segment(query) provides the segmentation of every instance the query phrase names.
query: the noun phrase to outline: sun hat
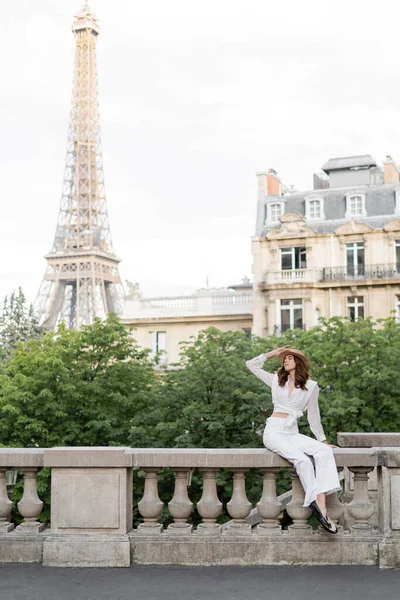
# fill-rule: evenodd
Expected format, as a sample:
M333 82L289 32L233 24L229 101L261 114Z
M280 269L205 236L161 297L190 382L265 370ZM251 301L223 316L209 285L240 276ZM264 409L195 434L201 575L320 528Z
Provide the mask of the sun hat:
M310 363L306 356L300 351L296 349L286 348L278 355L278 361L281 366L283 366L284 360L285 357L290 354L291 355L295 356L302 360L308 372L310 369Z

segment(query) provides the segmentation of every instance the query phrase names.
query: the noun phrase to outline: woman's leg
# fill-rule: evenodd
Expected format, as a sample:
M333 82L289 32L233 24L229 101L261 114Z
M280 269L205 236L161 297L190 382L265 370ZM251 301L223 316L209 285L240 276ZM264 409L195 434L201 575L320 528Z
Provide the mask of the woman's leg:
M266 448L278 454L293 464L298 475L305 493L305 497L304 506L308 507L311 502L316 500L317 489L316 484L316 479L313 465L310 458L300 449L292 441L296 434L290 435L274 431L270 432L265 431L263 441Z
M300 434L294 434L292 441L293 444L307 455L313 456L315 465L316 487L316 496L317 502L321 509L326 513L326 494L332 493L341 490L341 487L333 452L331 447L307 436Z

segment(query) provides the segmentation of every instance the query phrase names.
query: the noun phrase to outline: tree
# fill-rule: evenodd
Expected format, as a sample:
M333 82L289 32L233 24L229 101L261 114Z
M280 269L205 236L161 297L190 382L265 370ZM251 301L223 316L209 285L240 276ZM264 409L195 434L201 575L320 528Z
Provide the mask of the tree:
M91 325L82 327L79 331L68 330L61 324L57 331L48 333L41 339L32 339L24 344L19 344L0 375L0 440L11 446L34 447L50 447L54 445L78 446L91 445L123 445L127 443L129 433L136 419L140 420L140 413L147 410L148 399L152 392L154 373L148 351L140 348L115 315L110 315L106 321L97 320Z
M5 296L2 313L0 316L0 348L3 359L8 357L18 342L27 340L31 338L39 338L42 334L37 317L34 313L33 306L27 304L26 298L21 288L19 288L17 293L13 292L9 297Z
M371 431L398 431L400 427L400 392L395 383L400 362L400 324L393 318L381 319L377 321L370 319L360 319L354 323L345 318L335 317L331 319L320 319L320 325L307 331L295 330L286 333L282 341L303 350L310 359L312 371L311 376L319 382L320 396L319 402L323 425L328 439L334 443L338 431L366 432Z
M251 339L243 332L221 332L213 327L199 333L196 339L182 344L181 360L174 368L165 372L161 378L153 402L152 409L148 411L144 425L148 432L148 444L159 447L204 448L219 448L262 447L261 435L267 413L271 406L271 396L269 388L249 373L244 362L255 355L270 350L279 340L272 338L267 340ZM228 502L232 493L232 475L225 470L220 470L217 475L218 495L223 502ZM262 484L262 474L252 470L247 476L247 493L250 500L254 502L259 500ZM159 491L161 499L166 502L172 497L174 476L166 470L159 478ZM194 472L191 487L191 497L195 504L201 498L202 476ZM135 446L135 432L132 430L131 445ZM226 512L219 521L228 519Z

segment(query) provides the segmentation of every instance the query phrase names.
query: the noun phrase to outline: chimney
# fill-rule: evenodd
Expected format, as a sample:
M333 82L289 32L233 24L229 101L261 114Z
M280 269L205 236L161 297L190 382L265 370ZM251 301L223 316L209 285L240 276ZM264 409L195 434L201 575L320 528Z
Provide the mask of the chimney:
M390 155L386 155L386 159L383 163L384 167L384 184L396 183L400 181L400 171L398 165L395 163Z
M278 176L276 171L273 169L268 169L267 171L257 173L259 189L264 191L265 195L270 196L281 196L281 182Z

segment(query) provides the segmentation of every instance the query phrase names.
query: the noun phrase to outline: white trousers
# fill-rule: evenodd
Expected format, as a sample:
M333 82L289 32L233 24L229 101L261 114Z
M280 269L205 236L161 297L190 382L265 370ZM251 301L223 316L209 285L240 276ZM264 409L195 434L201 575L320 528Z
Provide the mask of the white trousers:
M299 433L297 422L289 426L285 426L286 419L281 417L271 417L267 419L263 437L263 442L266 448L278 454L293 464L298 475L305 493L305 497L303 506L307 506L316 499L317 494L324 493L329 494L341 490L336 464L332 448L326 444ZM311 460L310 456L314 457L315 469Z

